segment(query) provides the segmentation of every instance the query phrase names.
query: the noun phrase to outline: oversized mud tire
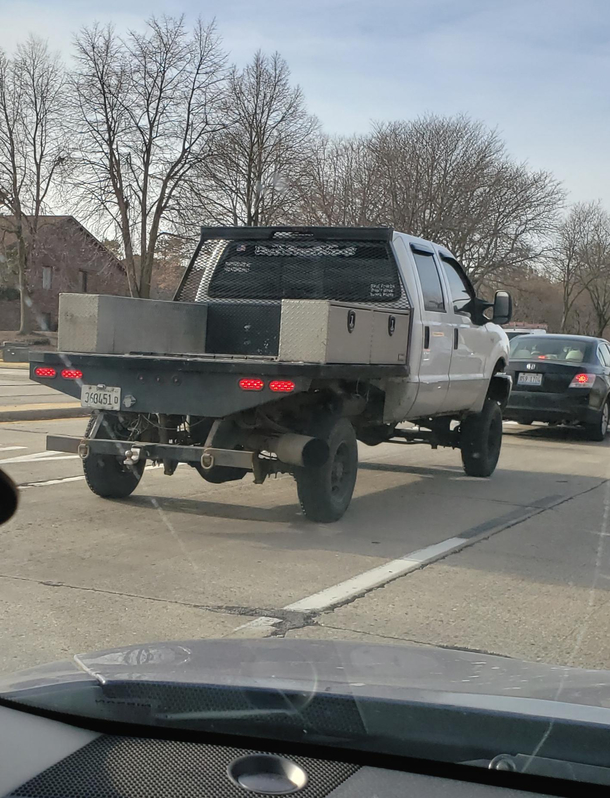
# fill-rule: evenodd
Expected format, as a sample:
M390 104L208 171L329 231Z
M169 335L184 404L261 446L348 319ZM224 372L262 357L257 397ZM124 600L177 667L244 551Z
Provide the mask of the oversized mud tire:
M499 458L502 441L502 413L498 401L487 398L481 413L468 415L461 423L460 441L462 461L465 473L470 476L481 477L488 477L494 472Z
M127 497L132 494L140 482L145 466L144 460L134 464L125 465L122 457L107 455L101 455L91 452L83 461L83 468L86 482L91 491L102 498L118 499ZM91 417L84 436L88 437L92 430L95 418ZM120 440L120 430L116 430L115 433Z
M346 418L328 417L319 421L312 427L310 434L328 441L329 457L324 465L317 467L298 468L295 473L298 495L302 510L309 520L320 523L329 523L339 520L345 513L350 503L356 481L358 466L358 453L356 435L352 425Z

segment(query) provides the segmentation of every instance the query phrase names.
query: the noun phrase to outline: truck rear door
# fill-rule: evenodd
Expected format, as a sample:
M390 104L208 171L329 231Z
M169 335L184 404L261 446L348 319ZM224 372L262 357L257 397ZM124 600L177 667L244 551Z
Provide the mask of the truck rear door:
M422 326L422 348L419 366L419 386L416 401L411 411L411 415L431 416L439 413L443 407L449 385L449 375L452 347L452 328L448 316L446 299L443 290L437 259L432 249L420 244L409 247L415 263L419 286L420 317Z

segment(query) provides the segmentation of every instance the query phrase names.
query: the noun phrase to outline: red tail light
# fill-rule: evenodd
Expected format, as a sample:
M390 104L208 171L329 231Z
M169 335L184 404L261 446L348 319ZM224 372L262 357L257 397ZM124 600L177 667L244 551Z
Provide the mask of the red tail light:
M292 392L295 388L295 382L288 380L274 380L269 383L269 387L271 391L276 392Z
M44 378L52 378L56 377L57 372L54 368L50 367L36 367L34 372L37 377Z
M596 378L596 374L580 373L575 375L571 382L569 387L573 388L574 387L591 387L594 383Z
M264 387L264 380L257 378L244 378L239 380L239 386L242 390L247 391L261 391Z
M81 370L75 369L64 369L61 373L62 378L67 379L71 379L73 380L80 379L84 376Z

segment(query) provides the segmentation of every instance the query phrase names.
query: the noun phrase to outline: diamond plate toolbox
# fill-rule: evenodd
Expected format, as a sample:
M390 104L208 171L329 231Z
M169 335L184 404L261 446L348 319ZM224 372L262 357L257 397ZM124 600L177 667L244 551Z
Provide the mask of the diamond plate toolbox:
M378 310L366 306L325 300L282 300L279 353L278 359L285 362L386 364L406 362L409 327L409 310Z

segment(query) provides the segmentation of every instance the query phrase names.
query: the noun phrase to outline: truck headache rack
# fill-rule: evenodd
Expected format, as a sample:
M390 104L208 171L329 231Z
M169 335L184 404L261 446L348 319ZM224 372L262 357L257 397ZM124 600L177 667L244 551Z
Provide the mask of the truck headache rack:
M234 240L270 240L276 238L307 237L319 240L383 241L388 242L392 240L393 234L393 229L389 227L320 227L298 226L256 227L205 227L201 227L201 241L217 239L229 241Z
M206 351L212 353L278 356L278 351L282 300L323 300L365 305L369 307L387 310L409 310L410 306L391 245L392 228L314 227L203 227L199 244L174 297L179 302L206 302L208 309Z

